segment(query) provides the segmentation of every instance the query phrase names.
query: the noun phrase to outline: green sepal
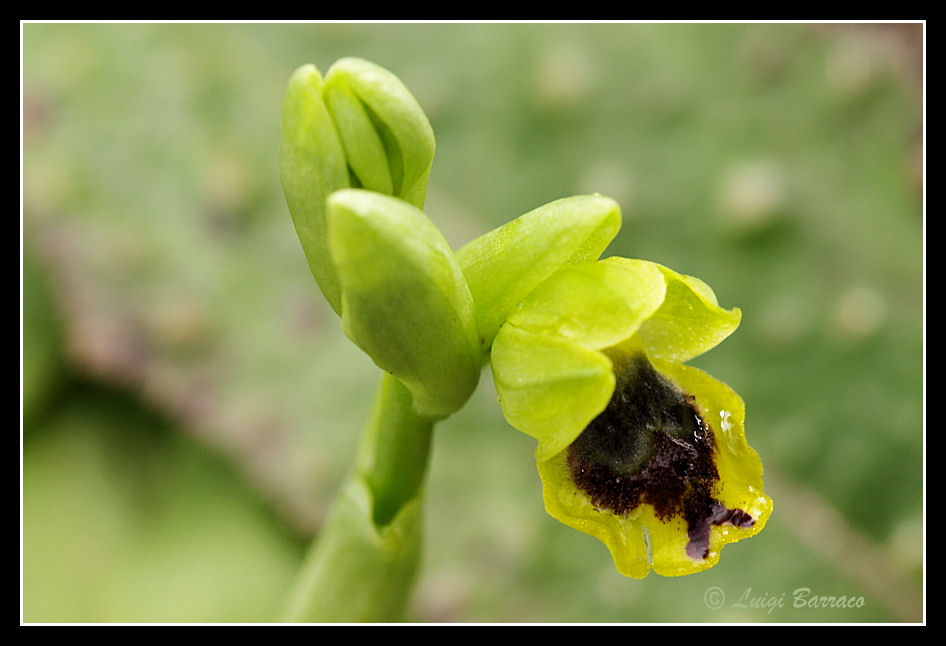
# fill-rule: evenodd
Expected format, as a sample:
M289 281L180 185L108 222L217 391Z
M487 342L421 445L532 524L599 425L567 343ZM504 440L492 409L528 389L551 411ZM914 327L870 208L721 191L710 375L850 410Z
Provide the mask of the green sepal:
M503 326L493 345L491 358L492 372L502 411L510 425L538 439L537 455L545 459L565 449L588 424L605 409L616 386L611 361L599 352L587 349L569 339L520 329L511 323Z
M481 367L479 344L476 333L472 298L454 253L435 225L418 209L404 201L362 189L346 189L332 194L327 201L329 248L342 288L342 323L345 334L381 368L402 381L411 393L417 413L432 417L442 417L453 413L463 405L477 384Z
M564 266L534 289L507 318L507 323L521 328L568 339L587 349L598 350L618 344L639 329L664 303L665 289L664 276L653 263L642 261L629 261L619 264L600 262Z
M620 206L612 199L596 194L565 198L552 202L527 213L510 222L475 239L456 252L476 305L477 326L484 351L488 351L501 325L515 306L537 286L566 263L582 263L596 260L621 228Z
M322 78L315 66L310 64L298 68L290 78L283 105L279 154L279 169L281 182L287 205L311 271L324 296L336 312L340 312L341 300L340 286L328 254L325 217L325 199L331 192L349 186L349 176L342 145L322 98Z
M340 136L352 171L364 188L396 196L423 209L429 174L435 150L435 140L433 130L423 110L415 98L397 76L374 63L358 58L349 57L338 60L326 73L324 95Z
M641 343L651 357L673 362L682 363L702 354L718 345L737 329L741 320L741 311L737 308L726 310L719 306L715 293L706 283L697 278L680 274L666 267L654 263L650 263L663 273L666 283L666 293L663 303L657 311L645 321L638 332ZM631 263L644 262L619 258L609 258L602 262L626 266Z

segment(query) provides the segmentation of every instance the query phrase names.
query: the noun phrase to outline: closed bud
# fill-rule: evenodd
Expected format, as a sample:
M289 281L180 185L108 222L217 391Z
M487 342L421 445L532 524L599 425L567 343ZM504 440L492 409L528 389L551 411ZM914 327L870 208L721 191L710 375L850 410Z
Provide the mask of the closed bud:
M314 65L305 65L296 70L290 79L283 106L279 163L281 180L286 201L311 271L326 298L336 312L341 313L341 295L339 282L327 251L325 199L336 190L351 187L361 188L400 198L419 208L423 207L435 145L432 128L418 102L394 74L370 62L355 58L343 58L330 68L324 79Z

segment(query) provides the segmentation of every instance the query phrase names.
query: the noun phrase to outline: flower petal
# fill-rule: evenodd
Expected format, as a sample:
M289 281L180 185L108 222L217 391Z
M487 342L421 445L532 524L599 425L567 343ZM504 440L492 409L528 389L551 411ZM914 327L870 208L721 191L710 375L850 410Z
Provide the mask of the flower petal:
M596 194L563 198L537 208L475 239L460 249L457 254L476 304L478 329L485 349L489 349L501 325L511 311L538 285L566 263L584 263L597 259L619 230L621 221L620 208L614 200Z
M703 371L693 367L654 360L654 365L685 392L692 394L695 398L694 402L706 422L713 430L716 442L715 458L719 476L718 488L715 492L717 499L729 509L742 509L756 521L751 527L739 528L724 526L714 528L720 539L719 546L753 535L761 531L772 512L773 502L763 491L763 466L757 452L748 444L745 431L745 405L741 397L727 385L717 380Z
M697 278L680 274L660 265L654 264L664 275L666 282L666 295L662 305L641 327L638 334L649 356L673 362L684 362L705 352L719 344L739 326L742 312L737 308L726 310L719 306L715 294L709 286ZM637 261L620 258L608 258L601 262L626 266Z
M597 538L609 548L617 568L623 575L635 578L645 578L651 569L643 525L641 518L649 507L641 506L626 516L618 516L607 510L601 510L594 506L585 493L575 487L564 450L558 454L547 460L537 460L538 469L543 486L543 498L547 512L554 518L573 528Z
M586 349L567 339L521 329L508 322L500 329L492 348L492 370L501 408L510 425L539 440L538 454L542 459L560 452L569 445L587 424L605 408L614 389L615 380L610 360L600 353Z
M608 403L615 386L611 361L598 350L615 345L631 337L663 301L664 277L652 263L639 262L620 266L597 263L566 265L542 283L517 307L500 330L493 345L491 362L497 390L503 411L512 426L539 439L539 456L549 457L567 447Z
M664 277L655 264L642 261L632 261L620 264L599 262L576 265L566 265L538 286L509 317L507 321L520 328L553 335L568 339L587 349L598 350L613 346L633 336L645 321L655 313L664 301L665 287Z
M725 385L695 368L654 360L653 365L684 392L695 397L694 403L714 435L714 459L719 475L711 493L716 503L702 522L693 526L680 514L660 518L651 504L642 503L624 515L597 507L588 495L576 486L568 461L567 449L545 460L537 458L539 473L543 483L543 496L548 513L565 524L596 537L607 546L619 571L628 576L642 579L651 569L664 576L679 576L704 570L717 564L723 546L761 532L772 511L772 501L763 491L761 463L757 455L746 442L744 428L745 411L741 399Z
M692 367L655 360L653 364L684 391L694 395L696 405L704 419L713 431L715 440L714 456L719 476L713 494L722 507L716 521L703 528L709 533L698 540L705 541L705 558L697 559L690 554L697 528L686 528L682 534L677 527L657 521L647 524L654 544L661 546L661 550L654 549L653 558L654 571L665 576L679 576L708 569L719 561L722 548L726 545L757 534L763 529L772 512L774 502L763 492L762 465L757 453L748 445L745 435L745 407L740 397L726 385L702 371ZM725 520L726 510L739 510L747 515L742 521Z

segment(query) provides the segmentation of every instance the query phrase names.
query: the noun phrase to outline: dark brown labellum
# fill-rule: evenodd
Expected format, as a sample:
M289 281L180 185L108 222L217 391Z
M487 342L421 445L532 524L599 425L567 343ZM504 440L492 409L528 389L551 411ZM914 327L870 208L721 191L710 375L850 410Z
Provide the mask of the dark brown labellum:
M592 421L568 449L568 465L576 486L587 494L596 507L626 516L641 504L651 504L660 520L682 517L687 523L689 536L688 555L695 559L704 559L708 552L710 528L714 525L730 524L743 527L755 522L745 511L728 509L712 496L719 477L714 456L714 437L712 429L701 417L694 399L656 371L644 354L613 356L616 379L615 390L606 409Z

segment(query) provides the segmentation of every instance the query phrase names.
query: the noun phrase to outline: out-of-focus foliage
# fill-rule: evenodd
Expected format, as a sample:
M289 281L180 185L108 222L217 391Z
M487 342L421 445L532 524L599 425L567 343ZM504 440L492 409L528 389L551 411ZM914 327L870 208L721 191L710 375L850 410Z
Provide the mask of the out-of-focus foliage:
M32 432L23 453L23 620L29 622L183 622L206 621L245 622L269 621L281 611L286 588L292 584L301 544L230 467L139 404L98 388L78 385L57 401L57 410Z
M722 306L742 309L742 326L722 347L694 362L741 393L747 405L746 436L762 458L775 510L763 534L730 547L719 567L681 579L620 577L601 543L555 522L543 509L531 440L504 423L488 373L466 407L437 427L428 482L426 556L409 618L418 621L916 621L922 619L923 313L922 125L916 25L390 24L24 24L23 33L23 223L25 251L23 309L23 619L27 621L260 621L278 616L304 548L348 467L378 381L377 369L349 343L312 280L280 191L276 164L281 104L289 74L304 62L326 67L346 55L369 59L398 74L429 115L438 142L425 209L455 249L493 227L559 197L597 191L618 200L625 215L621 232L606 254L650 259L711 283ZM795 607L793 591L806 588L813 594L865 598L861 608ZM49 285L48 309L37 299L39 281Z

